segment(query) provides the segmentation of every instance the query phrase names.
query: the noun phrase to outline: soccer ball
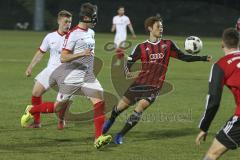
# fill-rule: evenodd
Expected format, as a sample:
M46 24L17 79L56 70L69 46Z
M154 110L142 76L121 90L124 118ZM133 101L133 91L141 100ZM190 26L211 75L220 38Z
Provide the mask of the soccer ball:
M184 47L187 52L191 54L196 54L200 52L202 48L203 45L201 39L195 36L189 36L191 37L187 37L185 41Z

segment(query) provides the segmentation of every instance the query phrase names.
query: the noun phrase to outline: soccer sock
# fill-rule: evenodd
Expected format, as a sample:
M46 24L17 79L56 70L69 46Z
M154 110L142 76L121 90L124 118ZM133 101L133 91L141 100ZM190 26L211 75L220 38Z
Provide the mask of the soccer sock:
M38 105L42 103L42 97L41 96L39 97L32 96L32 104L33 106ZM38 123L39 125L40 121L40 113L36 113L35 115L34 113L34 123Z
M58 116L59 120L64 120L64 117L67 107L68 106L64 107L58 112Z
M141 118L142 112L139 113L135 111L134 112L128 119L125 125L121 131L118 133L121 134L123 136L131 129L138 123Z
M38 105L34 106L33 106L29 112L33 115L37 113L54 113L55 111L54 106L54 102L45 102Z
M100 136L102 135L103 123L104 125L105 118L104 109L105 105L104 101L101 101L97 103L94 106L94 117L95 133L95 137L96 139Z
M112 112L111 113L111 117L108 119L113 122L114 120L115 122L115 118L116 119L118 115L121 115L119 114L123 111L118 111L117 108L117 106L114 106Z
M121 60L124 56L124 53L122 49L121 48L117 48L116 51L116 53L117 59Z

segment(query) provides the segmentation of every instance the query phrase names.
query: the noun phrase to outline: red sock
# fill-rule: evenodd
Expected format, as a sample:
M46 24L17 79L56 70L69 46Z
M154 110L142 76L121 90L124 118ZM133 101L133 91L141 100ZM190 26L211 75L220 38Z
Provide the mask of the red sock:
M55 111L54 106L54 102L44 102L31 108L31 110L29 112L34 115L34 114L39 113L54 113Z
M94 106L94 117L95 133L95 138L97 138L102 135L103 123L104 125L105 118L104 109L105 105L104 101L103 101L96 103Z
M32 96L32 105L38 105L42 103L42 97L41 96L39 97ZM40 123L40 113L36 113L35 115L34 113L34 123Z
M124 52L121 48L117 48L116 50L116 54L117 58L121 60L124 56Z
M65 112L67 108L67 105L66 107L62 107L64 108L62 109L58 112L58 116L59 120L63 120L64 118Z

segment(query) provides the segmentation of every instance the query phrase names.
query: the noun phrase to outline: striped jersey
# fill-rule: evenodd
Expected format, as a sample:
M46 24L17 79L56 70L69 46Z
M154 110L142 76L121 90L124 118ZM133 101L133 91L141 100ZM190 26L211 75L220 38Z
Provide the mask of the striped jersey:
M184 61L190 62L197 61L207 61L207 56L195 56L187 54L186 54L179 49L175 43L174 43L170 40L165 40L161 39L156 42L152 42L148 40L144 42L137 45L133 50L131 54L128 58L127 67L125 72L127 71L131 71L131 68L134 63L139 60L141 64L141 70L138 76L135 80L135 83L138 84L146 85L150 85L154 87L161 88L165 79L166 74L170 58L171 57Z

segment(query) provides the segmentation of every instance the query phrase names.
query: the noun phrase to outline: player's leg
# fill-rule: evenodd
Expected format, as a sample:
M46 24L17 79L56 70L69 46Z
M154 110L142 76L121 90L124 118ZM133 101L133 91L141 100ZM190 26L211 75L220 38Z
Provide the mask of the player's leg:
M46 91L46 90L42 84L40 82L36 81L33 88L32 93L32 105L38 105L42 103L42 96ZM41 127L40 123L41 121L40 117L40 113L38 113L34 115L34 123L33 123L27 127L31 128L37 128Z
M127 120L125 125L119 133L118 132L115 138L115 143L118 144L122 144L123 142L123 136L128 132L140 121L143 111L150 106L150 102L144 99L143 99L139 101L134 111L129 117Z
M105 107L105 103L103 99L103 89L97 79L92 83L84 83L81 89L85 96L89 97L92 103L93 103L94 113L94 119L95 133L95 137L94 146L97 148L99 148L107 144L109 144L112 138L110 135L106 135L106 136L102 134L103 125L105 120L105 112L104 114Z
M33 106L40 105L42 102L42 96L48 89L50 87L49 80L51 73L55 70L51 68L46 68L38 74L35 78L35 83L32 92L32 104ZM35 115L34 113L34 122L27 127L34 128L39 128L40 126L40 113L36 113Z
M205 157L203 160L216 160L228 150L228 149L215 138Z
M125 41L127 39L122 35L117 34L115 37L114 42L116 47L116 51L115 49L117 60L115 64L113 65L118 66L121 64L121 60L123 59L124 55L124 54L121 48L123 46L120 46L121 42Z
M114 123L117 117L125 110L130 106L129 103L130 105L130 100L128 98L124 97L118 102L118 104L117 105L113 107L110 118L104 123L103 130L103 134L107 133L111 127Z
M239 116L233 116L227 121L225 125L217 134L215 139L214 140L212 145L207 153L205 159L203 160L214 160L220 158L221 156L222 155L229 150L233 150L237 149L240 143L240 119L237 117Z

